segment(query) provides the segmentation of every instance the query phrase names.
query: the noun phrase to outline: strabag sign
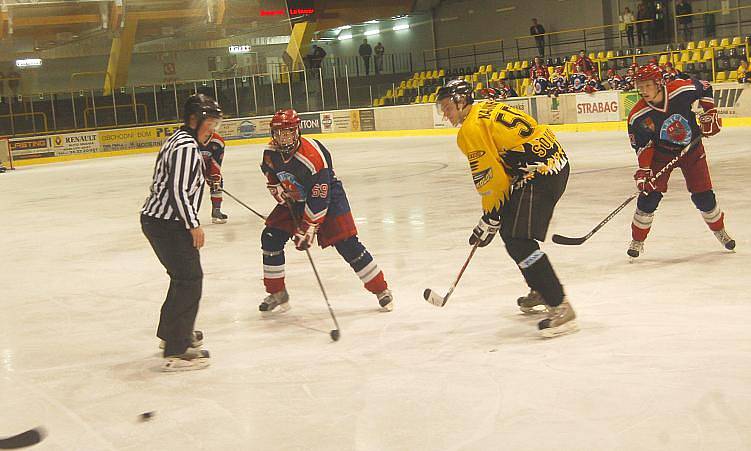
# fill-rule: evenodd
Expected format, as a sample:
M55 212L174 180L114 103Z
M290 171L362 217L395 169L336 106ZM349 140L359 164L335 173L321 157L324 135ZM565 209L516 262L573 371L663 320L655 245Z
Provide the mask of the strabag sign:
M582 93L576 93L576 108L577 122L598 122L621 121L619 98L619 93L616 91L602 91L590 94Z

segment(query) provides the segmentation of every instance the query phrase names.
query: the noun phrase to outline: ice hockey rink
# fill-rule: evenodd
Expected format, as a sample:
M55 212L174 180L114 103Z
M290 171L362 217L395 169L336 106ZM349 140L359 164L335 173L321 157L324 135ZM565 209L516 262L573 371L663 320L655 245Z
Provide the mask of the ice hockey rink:
M341 326L341 340L333 344L327 333L333 326L305 254L288 247L287 281L293 310L277 319L261 319L256 307L264 296L259 238L262 222L228 197L223 206L231 221L223 225L210 225L208 192L201 211L206 232L204 293L197 324L213 357L208 370L164 375L155 330L168 279L140 230L138 212L148 190L155 154L147 154L28 167L0 176L2 207L2 302L0 320L0 438L42 425L49 434L36 450L540 450L751 450L751 349L749 279L751 129L729 128L706 142L715 189L738 252L724 251L692 204L679 171L674 173L641 258L631 264L627 258L632 204L583 246L544 245L578 315L579 333L547 340L538 337L535 318L521 315L515 301L528 290L499 238L478 252L450 301L442 310L421 299L426 286L445 294L470 249L466 241L481 212L467 164L451 136L333 139L324 141L333 154L335 171L346 187L363 243L371 250L395 293L397 307L393 313L378 313L377 303L333 249L312 251ZM632 192L635 160L624 132L558 133L571 158L572 175L549 232L583 236ZM230 146L223 164L227 190L264 213L274 206L258 168L262 145ZM150 422L138 421L143 412L155 412Z

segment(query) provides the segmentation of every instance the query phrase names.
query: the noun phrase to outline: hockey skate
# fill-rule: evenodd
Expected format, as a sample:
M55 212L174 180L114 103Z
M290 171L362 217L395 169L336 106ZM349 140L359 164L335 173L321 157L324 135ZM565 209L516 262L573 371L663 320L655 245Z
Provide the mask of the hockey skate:
M644 250L644 241L632 240L627 251L627 253L630 257L635 258L639 257Z
M213 208L212 211L212 223L217 224L223 224L227 222L228 216L225 214L221 212L220 208Z
M274 313L283 313L287 311L291 308L289 304L289 296L285 288L284 290L268 295L259 306L259 311L264 315L268 315Z
M721 230L713 232L715 236L718 240L726 249L731 251L735 249L736 243L727 233L724 228Z
M189 371L201 369L208 367L210 354L207 350L194 350L190 348L184 353L179 355L167 356L165 361L162 367L162 371L167 372L176 372Z
M538 323L538 328L543 337L549 338L574 332L579 330L575 320L576 315L572 307L565 298L559 306L555 307L547 306L548 317Z
M390 290L387 289L377 294L377 296L381 311L388 312L393 311L394 305L394 301L393 296Z
M200 349L203 343L203 335L202 331L196 330L193 332L193 336L191 341L190 348L195 350ZM161 340L159 346L160 349L164 349L167 343L163 340Z
M520 297L517 299L517 303L520 309L523 313L528 314L544 313L546 305L544 299L540 293L534 290L530 290L530 292L525 296ZM539 306L543 307L540 309L535 309Z

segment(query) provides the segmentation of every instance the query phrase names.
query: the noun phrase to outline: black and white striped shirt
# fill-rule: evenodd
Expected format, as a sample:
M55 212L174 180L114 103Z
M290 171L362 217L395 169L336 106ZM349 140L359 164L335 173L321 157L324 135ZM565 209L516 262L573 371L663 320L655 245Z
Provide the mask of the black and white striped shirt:
M145 215L162 219L181 221L187 229L195 228L200 225L198 214L202 198L205 180L203 169L203 162L197 142L187 131L182 128L165 141L156 159L150 193L141 211Z

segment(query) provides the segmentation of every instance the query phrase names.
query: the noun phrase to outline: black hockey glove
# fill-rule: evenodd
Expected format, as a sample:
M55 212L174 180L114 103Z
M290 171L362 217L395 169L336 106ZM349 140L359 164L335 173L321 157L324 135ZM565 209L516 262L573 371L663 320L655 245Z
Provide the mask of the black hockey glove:
M486 216L485 214L480 220L475 228L473 229L472 234L469 239L469 244L473 245L479 241L478 247L483 247L487 246L498 232L500 228L500 221Z

